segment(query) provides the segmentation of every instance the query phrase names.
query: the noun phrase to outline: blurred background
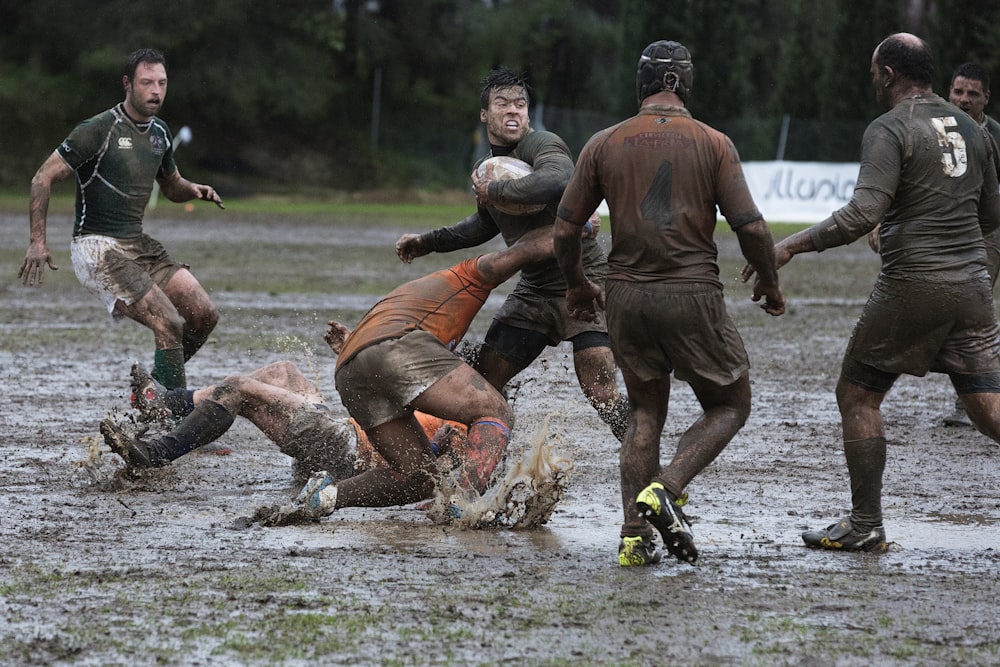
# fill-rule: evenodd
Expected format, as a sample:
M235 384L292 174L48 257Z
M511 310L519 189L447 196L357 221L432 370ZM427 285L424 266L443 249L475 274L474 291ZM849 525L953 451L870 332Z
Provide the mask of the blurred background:
M560 133L576 155L591 133L635 113L634 76L638 55L649 41L673 38L692 51L696 77L688 106L696 117L731 135L744 160L857 161L863 127L878 114L870 87L869 67L872 50L885 35L902 30L914 32L930 42L938 65L934 90L946 97L950 71L961 62L974 59L995 74L1000 66L1000 4L964 0L487 0L58 0L0 0L0 190L27 192L31 175L77 123L123 100L121 77L126 53L143 46L161 49L168 59L169 91L161 116L176 134L187 125L192 139L179 150L178 161L185 177L212 183L228 198L270 192L372 191L382 189L446 190L467 188L472 162L487 151L479 119L479 82L491 67L502 64L524 73L532 85L532 125Z

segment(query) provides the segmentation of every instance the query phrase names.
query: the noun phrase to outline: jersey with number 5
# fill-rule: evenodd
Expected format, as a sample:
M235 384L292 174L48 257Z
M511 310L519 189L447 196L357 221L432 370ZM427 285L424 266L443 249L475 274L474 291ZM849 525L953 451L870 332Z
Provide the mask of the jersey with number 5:
M893 277L918 277L928 280L956 281L970 278L986 269L979 215L981 198L996 196L998 185L992 145L982 128L965 113L936 95L905 99L870 124L864 135L857 189L872 189L890 195L892 203L883 223L881 238L883 274Z

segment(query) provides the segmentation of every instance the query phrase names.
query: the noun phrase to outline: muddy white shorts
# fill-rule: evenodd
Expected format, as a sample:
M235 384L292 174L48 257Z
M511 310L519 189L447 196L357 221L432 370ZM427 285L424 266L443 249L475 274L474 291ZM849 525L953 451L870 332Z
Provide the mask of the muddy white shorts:
M77 278L81 284L101 299L110 314L117 318L122 316L114 310L118 301L130 305L142 298L155 284L163 288L182 265L175 262L159 242L144 234L132 239L121 239L99 235L87 235L73 238L70 248L72 262Z

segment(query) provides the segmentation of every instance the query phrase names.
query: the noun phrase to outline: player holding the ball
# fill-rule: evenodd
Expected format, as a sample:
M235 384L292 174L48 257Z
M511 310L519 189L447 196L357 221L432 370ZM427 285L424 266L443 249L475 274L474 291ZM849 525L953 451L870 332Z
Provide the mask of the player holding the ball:
M552 132L531 130L528 112L529 94L526 82L507 68L497 68L482 81L480 121L485 125L492 153L477 164L472 176L478 207L476 212L454 225L421 234L404 234L396 243L396 252L404 263L432 252L445 252L474 247L501 235L509 247L529 231L554 224L556 207L575 167L568 147L563 140ZM495 316L474 366L498 390L533 362L546 347L572 341L575 367L582 391L620 441L628 421L628 402L617 390L615 364L603 316L590 323L570 318L565 303L566 284L555 260L550 259L523 267L518 284ZM589 232L582 242L583 267L590 281L603 282L607 267L605 254ZM506 178L497 171L509 172L515 165L497 163L498 156L512 157L530 166L531 172L521 178Z

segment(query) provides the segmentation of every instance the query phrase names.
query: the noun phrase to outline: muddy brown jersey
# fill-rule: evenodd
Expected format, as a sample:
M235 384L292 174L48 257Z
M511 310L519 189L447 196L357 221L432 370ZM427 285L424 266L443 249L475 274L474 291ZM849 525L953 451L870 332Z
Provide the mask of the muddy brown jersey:
M896 278L919 277L925 280L964 281L986 270L979 216L980 200L986 188L997 189L993 153L983 129L968 115L935 94L903 100L868 126L863 139L861 163L856 190L870 189L891 196L892 202L881 227L880 238L883 275Z
M669 106L644 107L636 116L595 134L582 150L576 169L560 203L559 217L581 225L603 198L609 203L612 246L608 259L608 278L640 282L670 280L721 284L718 279L717 248L714 239L718 209L733 229L762 218L746 184L737 150L727 136L692 118L687 109Z

